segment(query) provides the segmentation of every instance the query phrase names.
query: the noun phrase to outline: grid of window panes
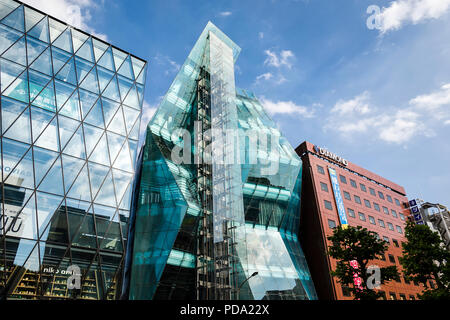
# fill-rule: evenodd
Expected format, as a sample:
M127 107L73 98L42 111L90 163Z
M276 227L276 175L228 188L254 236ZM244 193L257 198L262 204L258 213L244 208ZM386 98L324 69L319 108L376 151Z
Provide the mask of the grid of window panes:
M146 70L145 62L33 9L11 0L0 0L1 142L1 154L0 287L0 295L16 299L117 299L125 246L131 189L138 136ZM78 267L82 276L81 287L71 290L67 286L70 265Z

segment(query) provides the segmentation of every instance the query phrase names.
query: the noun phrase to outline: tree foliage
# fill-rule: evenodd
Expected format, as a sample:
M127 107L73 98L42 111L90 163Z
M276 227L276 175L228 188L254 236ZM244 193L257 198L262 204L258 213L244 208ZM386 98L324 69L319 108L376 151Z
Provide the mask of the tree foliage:
M437 233L432 231L427 225L417 225L409 220L405 229L406 242L402 244L403 252L403 257L399 258L404 270L404 274L410 279L416 282L424 284L426 291L419 297L422 299L450 299L450 252L444 247L441 239ZM435 281L436 286L434 289L429 286L429 280Z
M337 268L331 272L331 275L337 277L339 282L343 285L349 287L352 292L355 299L362 300L374 300L379 298L383 295L377 292L373 289L368 287L368 279L371 275L368 271L369 261L379 258L379 256L384 254L388 248L386 242L378 238L375 233L359 226L355 227L348 226L347 228L338 227L334 231L333 235L328 237L331 242L329 249L329 255L333 258L337 260ZM380 284L394 279L399 280L399 275L396 266L390 266L386 267L379 267L380 271ZM361 289L354 285L354 278L355 272L362 279ZM351 265L351 261L357 261L356 269Z

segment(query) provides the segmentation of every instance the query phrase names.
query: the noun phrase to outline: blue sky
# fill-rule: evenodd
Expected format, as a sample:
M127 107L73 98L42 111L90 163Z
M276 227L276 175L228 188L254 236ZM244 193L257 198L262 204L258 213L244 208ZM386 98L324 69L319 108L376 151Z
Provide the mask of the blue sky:
M450 35L450 0L257 0L162 0L148 1L102 0L25 0L30 4L99 36L149 62L145 102L146 122L165 93L207 22L211 20L243 49L236 65L236 86L252 91L259 97L282 131L294 147L306 140L324 147L363 167L404 186L409 197L450 205L450 142ZM378 29L369 29L366 22L370 16L366 9L371 5L379 5Z

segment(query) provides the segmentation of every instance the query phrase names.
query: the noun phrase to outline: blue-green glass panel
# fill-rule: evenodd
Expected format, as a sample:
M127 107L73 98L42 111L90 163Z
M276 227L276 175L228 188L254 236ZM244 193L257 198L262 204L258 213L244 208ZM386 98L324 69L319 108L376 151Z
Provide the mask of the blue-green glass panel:
M89 170L90 178L92 193L95 197L97 194L103 182L109 171L109 168L105 166L98 164L93 163L89 163Z
M1 113L2 129L2 133L4 133L10 126L19 116L22 112L27 106L27 105L14 99L11 99L7 97L3 96L1 99Z
M123 103L128 106L132 107L139 110L140 108L140 104L138 98L137 92L136 90L136 86L133 86L132 88L125 99Z
M118 74L123 76L129 79L134 80L133 70L132 63L129 55L125 60L122 65L118 71Z
M57 122L56 116L45 129L35 143L35 145L41 147L56 151L60 151L59 144L59 138Z
M67 28L53 43L53 45L61 49L70 53L73 53L73 48L72 44L71 33L69 28Z
M84 143L82 126L80 126L76 131L62 151L65 154L80 158L85 158L86 156Z
M14 43L23 35L19 32L6 26L0 24L0 54L1 54Z
M48 48L41 54L42 55L38 58L31 64L30 68L39 71L48 75L51 76L53 75L52 67L51 62L51 55L50 48Z
M58 116L59 132L61 149L64 150L64 149L66 145L72 137L77 129L79 128L80 124L80 122L70 118L65 117L61 115Z
M78 175L78 176L67 194L67 196L77 200L77 202L81 200L90 201L91 201L90 188L89 178L88 173L87 166L85 165ZM79 206L74 206L75 209Z
M31 138L30 117L30 113L29 109L26 109L14 122L4 134L4 136L13 139L23 142L27 143L31 143Z
M142 70L145 65L145 62L134 57L131 57L132 65L135 79L136 78L140 75L140 74Z
M42 241L46 241L48 237L48 226L58 214L58 209L63 201L64 197L49 194L41 192L37 192L36 195L37 206L38 220L38 229L41 242Z
M33 149L34 158L35 166L35 177L37 185L39 185L44 177L52 166L58 157L58 153L48 150L34 146Z
M89 37L89 36L75 29L72 29L72 39L75 53L76 51L77 53L77 55L82 56L80 55L79 55L77 51L80 49Z
M86 149L88 156L91 154L94 148L103 134L104 130L91 126L87 124L84 124L84 132L86 139Z
M62 177L61 163L61 159L59 157L55 162L45 178L43 180L40 185L39 184L38 190L46 192L60 195L64 195L64 191Z
M55 80L55 81L56 103L59 111L64 104L65 104L71 95L72 95L76 88L75 86L69 84L59 80Z
M3 165L2 169L3 173L3 179L11 178L12 185L34 188L34 173L32 159L32 153L29 145L19 142L11 140L6 138L2 138L3 154Z
M113 56L111 47L109 47L100 59L97 64L111 71L115 72Z
M117 78L115 75L107 87L103 92L102 95L107 98L111 99L115 101L120 102L120 97L119 90L117 82Z
M2 19L15 10L20 4L14 1L10 0L5 0L1 2L0 3L0 20Z
M0 58L0 68L1 76L0 80L1 82L1 91L3 92L10 84L14 82L14 81L25 69L24 67L7 60L3 59Z
M79 91L75 90L72 95L69 99L63 106L60 110L59 112L63 115L81 121L81 117L79 103L79 99L78 92Z
M32 104L51 111L55 112L56 110L56 103L54 94L55 90L53 80L51 80L46 86L32 102ZM30 81L30 93L34 95L34 90L39 90L38 83L36 88L34 83ZM30 96L30 100L32 98L31 94Z
M122 65L122 64L127 57L127 54L115 48L112 48L113 58L116 70L119 70Z
M48 44L33 38L27 36L26 39L27 44L27 48L28 64L31 65L35 59L37 59L40 54L48 47Z
M72 56L68 53L62 50L52 46L51 48L52 52L52 55L54 72L56 75L66 63L71 57Z
M98 95L95 94L90 92L83 89L79 89L80 101L83 118L88 114L91 109L98 98Z
M133 167L131 162L130 151L129 146L127 141L125 141L125 142L114 163L113 162L113 167L116 168L129 172L133 172Z
M103 108L104 115L105 125L108 126L113 117L117 111L118 107L119 109L119 104L115 102L105 98L103 98L101 99Z
M49 111L33 106L31 106L32 131L33 141L34 143L42 133L53 118L54 118L55 114Z
M107 132L107 137L109 146L110 158L113 164L118 155L125 141L125 137L119 135L111 132Z
M77 73L78 83L81 83L88 73L89 73L93 66L93 64L83 59L76 57L75 58Z
M25 37L23 37L19 40L13 45L4 53L3 53L2 57L20 64L24 66L26 66L27 62L26 52Z
M0 23L1 23L17 30L23 32L25 31L24 21L24 11L23 6L20 6L7 16L0 21Z
M97 75L96 69L95 66L85 78L81 84L80 87L81 88L88 90L96 94L100 94L99 89Z
M97 101L97 102L91 110L84 120L84 122L98 127L104 128L104 124L102 108L100 100Z
M113 77L114 75L114 73L105 69L101 67L97 67L99 84L100 84L100 91L102 91L102 93Z
M131 130L139 117L140 113L140 112L134 109L130 108L126 106L123 106L123 109L125 120L127 131L127 133L130 133Z
M104 165L109 166L111 165L108 152L108 146L106 140L107 139L105 133L100 139L88 159L90 161L98 163Z
M120 94L123 102L124 98L125 99L133 84L134 83L130 80L124 77L119 75L118 78L118 82L119 84Z
M64 184L66 193L69 191L73 184L77 176L80 172L82 168L85 163L85 161L77 158L72 157L68 155L63 154L62 156L63 168Z
M99 40L93 38L92 40L93 42L93 48L94 52L95 60L96 61L98 62L105 52L109 47L109 45Z
M78 56L82 58L91 62L95 62L94 57L91 38L88 38L76 53L76 56Z
M117 206L112 178L111 171L107 173L107 175L102 186L101 187L94 201L97 203L108 206L115 207Z
M121 135L126 136L126 130L124 122L123 114L121 109L123 108L119 107L119 109L116 114L113 118L107 129L107 130Z
M34 26L31 30L27 32L28 35L47 43L49 42L49 33L48 22L47 18L43 18L39 23Z
M29 101L28 77L27 72L24 72L5 89L2 87L2 94L9 97L16 99L23 102L28 103ZM12 70L5 70L2 67L2 84L3 86L3 77L7 72ZM3 63L0 67L5 65Z

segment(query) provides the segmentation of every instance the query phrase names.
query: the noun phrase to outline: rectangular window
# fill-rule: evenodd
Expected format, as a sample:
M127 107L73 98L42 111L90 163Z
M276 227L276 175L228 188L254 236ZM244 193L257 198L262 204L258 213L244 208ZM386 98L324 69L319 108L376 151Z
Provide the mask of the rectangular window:
M345 191L344 192L344 198L348 200L351 200L351 197L349 193Z
M357 185L355 181L351 179L350 180L351 186L355 188L357 188Z
M383 220L379 219L378 222L380 227L385 228L385 224Z
M364 199L365 206L368 208L371 208L371 204L369 200Z
M415 296L413 295L409 295L409 299L412 300L416 300Z
M387 200L391 203L393 203L392 197L390 195L386 195Z
M345 184L347 184L347 181L345 176L341 175L340 176L340 181Z
M325 209L326 208L330 210L333 210L332 205L330 201L324 200Z
M322 166L318 165L317 164L317 169L320 174L325 174L324 168Z
M399 234L403 234L402 228L400 226L396 226L397 231Z
M402 206L401 205L399 200L395 198L394 200L396 205L398 206Z
M365 217L364 213L359 212L359 219L362 221L366 221L366 217Z
M380 290L380 291L377 292L381 294L381 298L379 299L384 300L386 300L386 296L385 292Z
M374 225L376 224L375 219L373 216L369 216L369 222Z
M399 294L400 298L400 300L406 300L406 298L405 294Z
M360 188L363 192L367 192L366 186L364 184L360 184Z
M327 184L326 184L322 182L320 182L322 192L323 191L328 192L328 188Z
M369 191L371 195L376 196L375 190L373 188L369 188Z
M388 222L387 224L389 229L392 231L394 231L394 227L392 223Z
M349 216L355 218L355 213L353 209L347 208L347 209Z
M384 200L385 198L384 199L384 194L383 193L379 191L378 194L379 198Z
M376 211L380 212L380 208L379 204L374 202L373 204Z
M389 294L390 300L397 300L396 295L395 293L391 292Z
M399 244L397 240L394 239L392 240L395 247L399 247Z
M390 262L395 264L396 263L395 258L393 255L389 254L388 257Z
M336 222L332 220L328 220L328 224L330 228L331 229L337 228L336 227Z
M389 211L388 208L383 206L383 210L385 214L389 215Z
M361 204L361 200L359 196L354 195L354 199L356 203Z
M386 243L390 243L390 241L388 237L384 236L383 235L383 239Z
M401 213L399 213L399 216L402 221L405 221L405 216Z
M393 217L397 218L398 217L396 211L395 210L391 210L391 213Z

